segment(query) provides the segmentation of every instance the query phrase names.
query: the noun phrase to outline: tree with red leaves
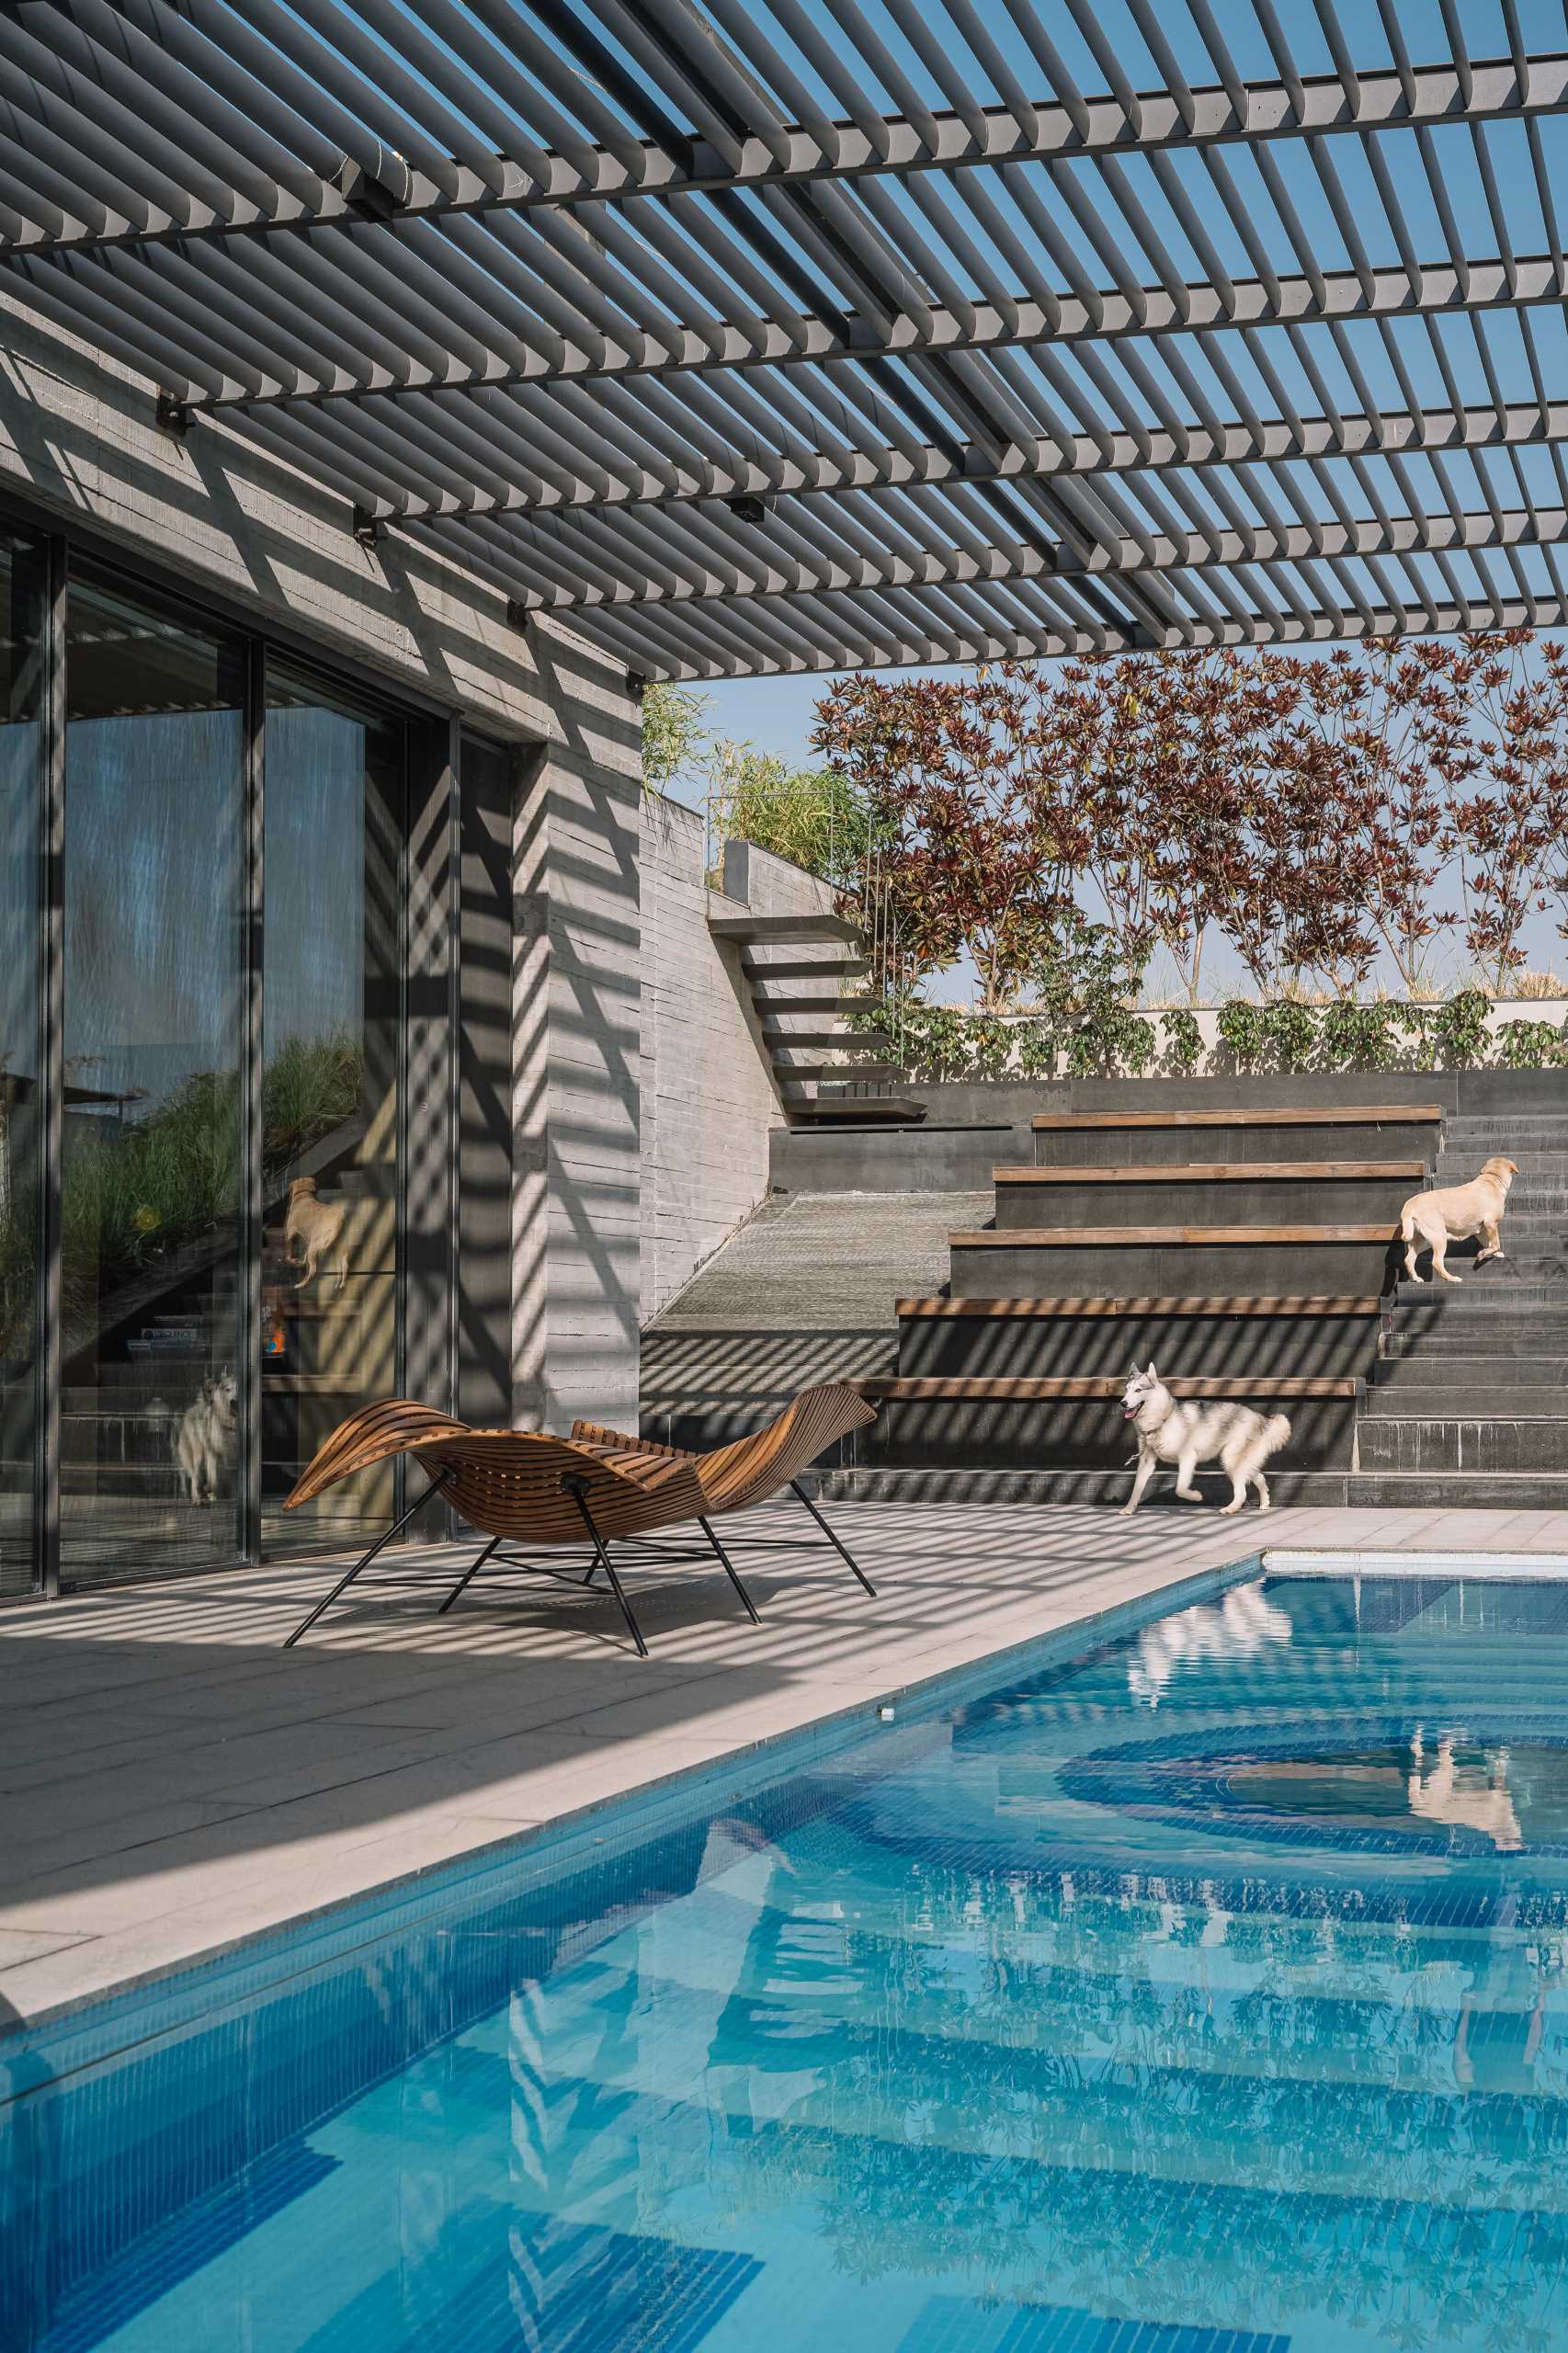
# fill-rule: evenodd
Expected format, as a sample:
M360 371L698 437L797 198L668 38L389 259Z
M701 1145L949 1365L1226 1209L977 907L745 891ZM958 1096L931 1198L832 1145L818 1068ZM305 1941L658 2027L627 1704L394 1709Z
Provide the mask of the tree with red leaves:
M981 1010L1006 1011L1023 991L1045 987L1060 974L1062 961L1089 945L1074 887L1089 851L1088 814L1063 788L1054 687L1037 665L1008 660L957 680L919 677L883 682L858 676L835 679L818 705L812 745L847 775L872 808L901 950L916 972L948 969L968 949L977 971Z
M1494 994L1504 994L1508 975L1527 961L1518 938L1530 913L1547 906L1548 877L1568 834L1568 649L1560 641L1541 640L1534 670L1527 661L1534 633L1525 629L1464 639L1452 656L1455 685L1466 700L1467 722L1440 755L1449 794L1449 844L1457 857L1468 946L1483 978Z

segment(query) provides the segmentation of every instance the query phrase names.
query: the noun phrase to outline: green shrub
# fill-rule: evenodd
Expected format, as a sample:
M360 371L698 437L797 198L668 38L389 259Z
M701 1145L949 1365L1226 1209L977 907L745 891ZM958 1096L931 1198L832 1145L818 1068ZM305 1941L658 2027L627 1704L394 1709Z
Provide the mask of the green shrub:
M1481 990L1464 990L1427 1013L1425 1018L1425 1033L1444 1063L1452 1067L1477 1067L1485 1062L1489 1039L1488 1021L1491 1001Z
M1069 1076L1087 1077L1115 1071L1134 1076L1144 1074L1156 1057L1156 1036L1151 1022L1124 1006L1107 1005L1073 1032L1067 1042L1066 1063Z
M1566 1060L1563 1032L1557 1025L1542 1020L1520 1019L1503 1025L1497 1034L1497 1059L1504 1067L1519 1070L1554 1067Z
M1261 1068L1265 1058L1267 1042L1263 1008L1247 1001L1231 1000L1221 1009L1218 1024L1219 1042L1231 1056L1237 1068L1243 1070Z
M1318 1017L1314 1008L1292 999L1282 999L1263 1009L1263 1031L1268 1056L1281 1072L1291 1073L1304 1069L1311 1062L1318 1033Z
M1195 1015L1187 1008L1176 1008L1162 1014L1165 1062L1174 1075L1190 1076L1197 1071L1203 1055L1203 1040L1200 1027Z
M1388 1003L1359 1006L1340 999L1324 1009L1319 1018L1318 1054L1326 1069L1362 1069L1387 1070L1396 1067L1402 1056L1402 1036L1409 1025L1402 1008Z
M1033 1019L1018 1023L1014 1032L1017 1045L1018 1074L1027 1080L1048 1079L1054 1075L1059 1050L1057 1035L1051 1024L1043 1020Z
M969 1054L967 1074L979 1079L998 1079L1006 1074L1013 1051L1017 1033L1013 1026L995 1015L971 1013L967 1021Z

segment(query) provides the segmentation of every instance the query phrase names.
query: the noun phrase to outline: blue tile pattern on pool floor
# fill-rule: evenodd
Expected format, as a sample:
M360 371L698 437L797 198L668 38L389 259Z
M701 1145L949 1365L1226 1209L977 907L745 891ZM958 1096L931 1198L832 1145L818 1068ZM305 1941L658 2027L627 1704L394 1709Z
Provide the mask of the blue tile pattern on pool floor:
M0 2353L1471 2353L1568 2347L1568 1590L1447 1577L1242 1583L965 1692L902 1708L894 1725L784 1745L774 1776L721 1771L365 1919L335 1947L282 1944L251 1978L165 1991L63 2030L0 2042Z

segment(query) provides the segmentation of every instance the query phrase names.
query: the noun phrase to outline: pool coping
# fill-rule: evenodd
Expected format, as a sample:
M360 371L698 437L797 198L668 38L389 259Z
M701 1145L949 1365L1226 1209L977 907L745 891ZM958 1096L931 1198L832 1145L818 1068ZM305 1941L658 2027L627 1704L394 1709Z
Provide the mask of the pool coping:
M947 1710L1027 1665L1032 1668L1124 1634L1161 1615L1206 1601L1265 1571L1263 1552L1256 1547L1227 1563L1209 1565L974 1658L885 1688L696 1763L687 1763L585 1804L342 1896L326 1899L259 1931L243 1933L170 1965L157 1964L113 1984L72 1995L0 2026L0 2108L83 2070L185 2030L205 2017L271 1991L406 1930L444 1903L474 1893L485 1878L535 1867L540 1873L568 1867L575 1850L588 1851L607 1820L653 1835L670 1816L690 1810L721 1776L728 1793L742 1797L794 1768L822 1762L879 1728L879 1711L892 1708L899 1726ZM137 2028L137 2015L157 2005L158 2015Z
M1263 1574L1285 1576L1363 1576L1419 1578L1451 1577L1462 1573L1469 1581L1568 1582L1568 1554L1468 1550L1464 1548L1410 1550L1396 1552L1343 1548L1264 1547L1260 1556Z

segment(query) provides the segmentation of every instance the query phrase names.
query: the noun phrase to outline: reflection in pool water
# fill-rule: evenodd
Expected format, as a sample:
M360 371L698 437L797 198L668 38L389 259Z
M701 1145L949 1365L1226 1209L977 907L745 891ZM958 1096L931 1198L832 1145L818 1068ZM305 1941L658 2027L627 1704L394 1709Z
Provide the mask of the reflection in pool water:
M1195 1627L1190 1610L943 1713L918 1711L778 1781L597 1824L572 1847L494 1871L267 1991L209 2014L152 2006L163 2036L111 2059L69 2034L42 2048L60 2080L0 2109L0 2344L142 2353L1312 2353L1390 2346L1448 2353L1568 2344L1568 1588L1269 1583Z

